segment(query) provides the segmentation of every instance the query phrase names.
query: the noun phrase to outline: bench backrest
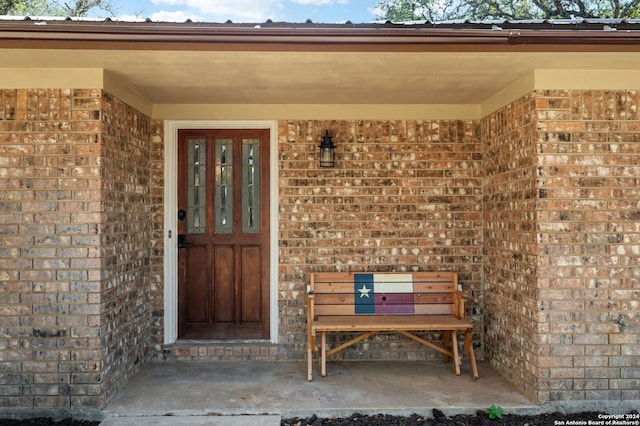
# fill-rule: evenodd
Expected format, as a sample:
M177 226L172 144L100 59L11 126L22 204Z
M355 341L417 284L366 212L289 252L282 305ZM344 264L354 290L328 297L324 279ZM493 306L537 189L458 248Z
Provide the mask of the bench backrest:
M453 272L364 273L343 272L322 272L309 274L309 291L313 294L314 316L349 315L399 315L406 314L433 315L452 314L460 317L460 295L458 291L457 273Z

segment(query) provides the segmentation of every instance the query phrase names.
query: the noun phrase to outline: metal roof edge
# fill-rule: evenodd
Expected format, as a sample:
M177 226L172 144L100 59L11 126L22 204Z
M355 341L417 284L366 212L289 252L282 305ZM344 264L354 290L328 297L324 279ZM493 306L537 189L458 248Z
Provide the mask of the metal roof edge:
M388 45L400 44L419 45L499 45L507 46L526 45L640 45L640 20L569 20L536 22L528 21L454 21L410 23L322 24L308 22L301 24L269 21L255 24L195 22L190 21L181 23L170 22L101 20L49 18L7 19L0 17L0 46L11 47L35 41L65 43L64 47L82 43L171 43L184 45L208 43L295 44L318 44L335 45L339 44Z

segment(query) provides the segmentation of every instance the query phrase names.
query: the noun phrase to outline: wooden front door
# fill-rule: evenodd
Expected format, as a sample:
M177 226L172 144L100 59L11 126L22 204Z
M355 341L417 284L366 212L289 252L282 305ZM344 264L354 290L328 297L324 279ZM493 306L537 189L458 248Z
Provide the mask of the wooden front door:
M179 310L178 337L184 339L263 339L269 336L269 130L179 130L178 169L178 255L179 269L178 296Z

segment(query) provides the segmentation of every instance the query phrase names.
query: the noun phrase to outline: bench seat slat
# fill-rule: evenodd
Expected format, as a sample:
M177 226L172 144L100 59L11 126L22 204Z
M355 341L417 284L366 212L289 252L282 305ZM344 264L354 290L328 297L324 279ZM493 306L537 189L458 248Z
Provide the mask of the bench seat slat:
M370 317L379 316L384 316L388 318L389 314L380 313L370 314L355 314L355 308L353 304L348 305L342 304L325 304L323 305L315 305L315 314L317 318L324 316L346 316L346 315ZM421 305L414 305L414 312L406 314L398 314L405 317L407 316L424 315L439 315L452 314L453 305L449 304L425 304Z
M466 320L461 320L449 315L429 315L425 316L419 315L387 315L383 316L377 315L364 315L362 316L323 316L313 323L312 327L317 331L384 331L403 330L412 331L425 330L423 331L451 330L464 331L472 327L472 323Z

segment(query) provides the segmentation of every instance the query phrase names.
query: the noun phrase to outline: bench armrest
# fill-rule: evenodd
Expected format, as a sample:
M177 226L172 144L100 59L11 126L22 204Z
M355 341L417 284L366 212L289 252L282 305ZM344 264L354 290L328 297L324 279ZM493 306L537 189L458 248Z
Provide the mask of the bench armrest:
M307 296L307 320L309 325L309 327L315 316L315 309L314 305L315 299L313 292L309 292Z
M454 312L455 316L459 319L466 320L467 318L465 307L465 302L464 298L465 296L464 292L460 291L456 291L453 293L454 297Z

